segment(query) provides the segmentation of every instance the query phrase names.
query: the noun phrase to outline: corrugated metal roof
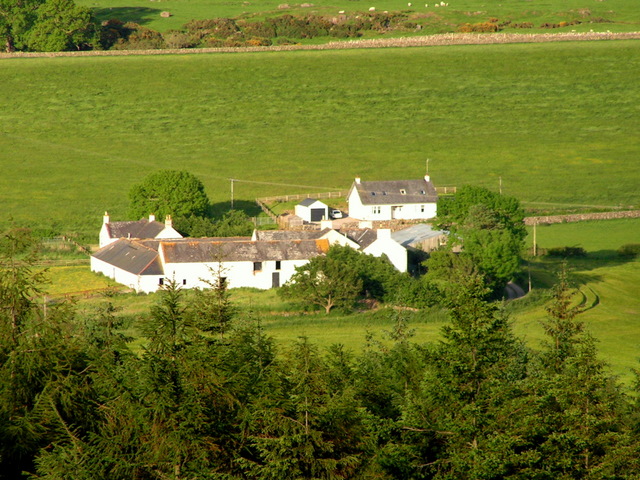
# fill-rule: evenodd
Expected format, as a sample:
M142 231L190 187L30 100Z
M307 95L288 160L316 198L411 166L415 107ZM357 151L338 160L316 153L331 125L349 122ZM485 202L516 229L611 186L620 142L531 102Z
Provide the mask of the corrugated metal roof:
M406 247L411 245L420 243L431 238L447 234L448 232L441 230L435 230L430 224L417 224L402 230L396 231L391 234L392 239Z
M363 205L388 205L417 204L432 203L437 201L438 197L436 190L432 182L428 182L424 179L418 180L378 181L371 181L356 183L354 185L359 195Z

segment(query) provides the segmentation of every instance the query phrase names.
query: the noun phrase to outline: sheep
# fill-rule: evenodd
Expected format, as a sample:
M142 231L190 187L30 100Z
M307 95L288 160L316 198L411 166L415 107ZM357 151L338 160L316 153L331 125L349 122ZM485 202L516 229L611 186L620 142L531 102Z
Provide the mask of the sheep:
M369 10L371 12L375 11L377 9L374 7L370 7Z

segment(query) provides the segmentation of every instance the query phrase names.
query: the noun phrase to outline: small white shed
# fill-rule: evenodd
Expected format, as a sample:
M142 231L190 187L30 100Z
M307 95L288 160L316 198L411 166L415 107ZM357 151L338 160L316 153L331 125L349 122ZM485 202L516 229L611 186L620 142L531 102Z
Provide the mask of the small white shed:
M318 222L324 219L328 219L328 206L317 199L307 198L295 206L295 214L307 222Z

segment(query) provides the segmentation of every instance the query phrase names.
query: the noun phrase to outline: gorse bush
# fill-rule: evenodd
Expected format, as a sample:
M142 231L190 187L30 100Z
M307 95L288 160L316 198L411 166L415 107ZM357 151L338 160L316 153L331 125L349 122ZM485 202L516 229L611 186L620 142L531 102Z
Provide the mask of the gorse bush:
M640 256L640 246L639 242L634 244L626 244L620 247L617 251L618 254L623 257L635 258Z

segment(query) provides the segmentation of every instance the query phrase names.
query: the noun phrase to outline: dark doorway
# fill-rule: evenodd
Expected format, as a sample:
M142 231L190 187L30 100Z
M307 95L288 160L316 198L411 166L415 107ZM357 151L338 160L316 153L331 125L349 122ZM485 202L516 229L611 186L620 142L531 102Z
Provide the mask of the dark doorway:
M273 272L272 275L272 288L278 288L280 285L280 272Z

